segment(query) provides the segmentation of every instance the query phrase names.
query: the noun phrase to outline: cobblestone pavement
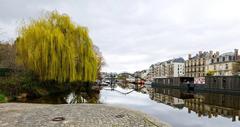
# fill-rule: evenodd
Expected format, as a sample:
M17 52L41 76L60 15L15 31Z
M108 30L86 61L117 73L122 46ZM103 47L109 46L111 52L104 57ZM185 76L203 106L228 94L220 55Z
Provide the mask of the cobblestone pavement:
M55 105L35 104L13 103L6 103L4 104L0 104L0 126L3 127L169 127L169 125L158 121L150 117L143 113L136 111L129 110L124 108L112 107L102 104L74 104L69 105L65 104L61 105ZM60 118L55 120L63 120L61 121L53 121L54 118Z

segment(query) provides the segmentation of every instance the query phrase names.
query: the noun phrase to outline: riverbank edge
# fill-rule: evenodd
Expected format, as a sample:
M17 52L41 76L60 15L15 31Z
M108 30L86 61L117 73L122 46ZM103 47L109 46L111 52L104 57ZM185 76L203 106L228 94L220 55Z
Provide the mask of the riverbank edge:
M138 110L135 110L128 108L120 106L111 105L105 104L44 104L26 103L0 103L0 112L1 114L5 114L12 111L16 111L19 113L24 113L26 111L35 111L35 109L39 109L44 110L44 108L48 108L63 107L67 105L68 106L85 106L97 109L99 106L107 109L114 114L114 110L117 111L116 110L116 109L123 110L127 111L128 113L133 115L134 116L140 116L144 118L148 122L155 126L160 127L171 127L170 125L155 118L149 115ZM5 122L4 121L0 119L1 122ZM113 110L110 109L115 109ZM25 114L21 114L23 115ZM9 119L11 119L10 117Z
M108 104L103 104L106 106L118 108L128 110L131 112L140 113L138 114L142 115L153 123L157 123L159 125L163 124L167 126L165 127L173 127L171 125L166 122L160 120L156 118L155 117L148 114L140 110L139 110L132 108L126 107L123 105Z

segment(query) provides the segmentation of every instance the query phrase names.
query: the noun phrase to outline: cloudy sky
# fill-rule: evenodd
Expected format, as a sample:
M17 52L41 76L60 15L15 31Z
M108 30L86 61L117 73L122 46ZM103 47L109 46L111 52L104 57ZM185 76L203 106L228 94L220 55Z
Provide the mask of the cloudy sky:
M153 63L173 58L180 57L186 58L189 53L195 54L200 50L206 51L211 50L225 52L231 51L235 48L240 48L240 0L30 0L0 0L0 40L14 39L17 35L17 28L21 25L22 21L27 21L31 18L36 18L41 15L46 11L56 10L69 15L76 24L89 27L90 35L94 43L98 46L103 54L107 64L103 69L103 71L113 72L134 71L148 68Z

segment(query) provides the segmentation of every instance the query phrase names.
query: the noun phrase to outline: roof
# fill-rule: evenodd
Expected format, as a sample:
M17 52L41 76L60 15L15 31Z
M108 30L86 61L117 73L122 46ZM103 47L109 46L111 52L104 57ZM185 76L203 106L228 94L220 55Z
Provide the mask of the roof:
M226 52L228 53L224 53L219 56L234 56L236 54L233 52Z
M211 52L204 51L204 52L196 54L196 55L190 58L189 59L189 60L193 59L204 58L209 57L211 54Z
M160 65L164 63L172 63L170 62L179 63L184 63L186 61L181 57L177 58L176 58L165 61L156 63L157 64L151 65L154 66L155 65L156 66Z
M172 60L173 62L184 63L186 61L181 57L179 58L177 58Z
M177 58L176 58L166 61L168 63L172 62L179 63L184 63L186 61L181 57Z

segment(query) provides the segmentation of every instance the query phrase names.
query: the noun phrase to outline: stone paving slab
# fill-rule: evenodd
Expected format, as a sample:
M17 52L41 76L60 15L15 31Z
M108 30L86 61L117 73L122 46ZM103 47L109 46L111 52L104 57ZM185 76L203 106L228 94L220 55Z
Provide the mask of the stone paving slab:
M143 113L137 111L133 111L128 109L116 107L112 107L107 105L101 104L65 104L59 105L37 104L15 103L5 103L0 105L0 126L3 127L170 127L166 123L162 123L151 117L150 117ZM55 117L59 117L65 119L62 121L52 121Z

